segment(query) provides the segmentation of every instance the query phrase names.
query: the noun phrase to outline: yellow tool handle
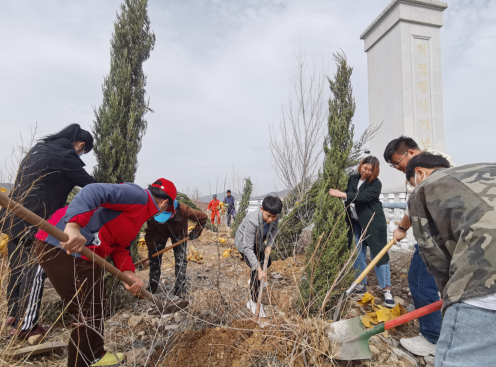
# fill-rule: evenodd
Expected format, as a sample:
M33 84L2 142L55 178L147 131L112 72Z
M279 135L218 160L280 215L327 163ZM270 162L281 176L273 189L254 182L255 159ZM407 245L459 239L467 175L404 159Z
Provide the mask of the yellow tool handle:
M188 236L183 239L175 243L152 255L152 257L156 257L185 242L189 240L189 236ZM144 259L143 259L134 264L136 266L140 265L150 260L150 258L146 258Z
M394 243L394 239L392 239L392 240L388 242L386 246L376 255L365 269L358 277L358 278L353 282L357 284L359 283L365 278L370 271L378 262L384 255L391 248Z

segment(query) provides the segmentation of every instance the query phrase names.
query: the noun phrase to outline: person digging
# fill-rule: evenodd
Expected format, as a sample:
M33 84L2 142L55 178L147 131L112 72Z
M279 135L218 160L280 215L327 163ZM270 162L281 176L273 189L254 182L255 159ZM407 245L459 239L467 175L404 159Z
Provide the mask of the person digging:
M149 283L149 291L152 293L157 293L160 282L162 258L163 254L153 257L154 254L164 249L169 239L174 243L178 242L188 236L190 240L194 240L200 236L208 218L206 214L200 211L192 209L183 203L179 204L174 200L174 205L176 212L175 216L171 211L165 211L160 215L149 219L145 231L145 239L148 250L150 262ZM173 248L175 263L175 275L176 279L171 292L172 297L184 295L186 291L187 251L187 242L185 242ZM187 234L189 221L196 222L196 227L188 234Z
M131 245L146 220L165 211L175 213L173 202L176 197L176 189L173 183L162 178L153 183L146 190L133 183L115 184L91 184L84 187L74 198L70 205L55 212L48 222L65 232L69 238L67 242L61 242L41 230L37 233L35 249L40 264L71 315L73 320L68 349L68 367L107 366L120 364L124 359L124 354L105 352L104 345L104 300L105 290L103 269L79 253L86 247L103 258L110 256L117 268L135 282L133 286L125 285L126 289L137 297L144 283L134 274L135 268L130 252Z
M254 316L258 299L259 290L262 279L266 279L266 275L261 266L264 261L266 256L269 256L268 268L271 264L270 256L278 229L279 218L278 217L282 210L282 201L278 197L268 196L263 199L261 208L246 215L238 228L235 237L235 245L238 250L251 270L250 279L250 285L251 297L246 306ZM259 317L264 318L266 315L262 305L260 311Z

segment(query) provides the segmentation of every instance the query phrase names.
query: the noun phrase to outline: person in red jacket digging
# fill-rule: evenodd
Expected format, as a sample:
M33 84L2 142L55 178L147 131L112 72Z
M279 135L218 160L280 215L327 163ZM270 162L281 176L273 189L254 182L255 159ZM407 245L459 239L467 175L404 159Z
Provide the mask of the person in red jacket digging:
M175 213L174 202L177 192L173 183L162 178L153 183L146 190L133 183L115 184L91 184L83 188L74 198L69 206L58 210L49 221L68 235L69 240L63 243L41 230L37 234L36 252L41 266L47 275L56 291L62 299L72 317L74 329L71 333L68 350L68 367L105 366L120 364L124 358L123 353L104 353L104 297L105 293L102 269L91 261L81 256L80 252L85 246L103 258L110 255L116 267L136 282L133 286L124 285L131 294L138 295L143 285L143 281L134 275L135 269L129 248L143 225L150 217L158 215L164 211Z
M209 203L207 210L211 210L211 222L214 226L215 219L216 215L218 219L218 223L220 226L220 215L219 206L220 202L217 198L217 195L214 194L213 196L213 200Z

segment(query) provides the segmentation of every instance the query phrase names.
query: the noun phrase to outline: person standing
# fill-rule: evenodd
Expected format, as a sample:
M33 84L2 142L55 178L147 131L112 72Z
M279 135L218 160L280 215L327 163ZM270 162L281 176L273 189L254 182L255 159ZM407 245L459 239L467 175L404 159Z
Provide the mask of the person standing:
M227 190L226 195L227 195L224 200L224 203L227 207L227 224L230 229L231 219L231 215L235 221L236 217L235 200L235 198L231 195L231 191Z
M283 204L280 198L269 195L265 197L259 210L248 213L241 223L237 230L235 237L235 246L243 257L246 263L251 268L250 278L251 298L246 305L253 315L255 314L258 297L259 288L262 280L266 279L266 275L261 266L264 263L265 257L269 256L268 263L269 268L271 264L270 254L275 244L275 239L278 231L279 215L281 213ZM267 317L264 312L263 305L261 305L259 317Z
M488 366L495 366L496 311L496 163L477 163L451 168L449 162L441 156L424 152L412 158L406 167L406 178L415 188L408 201L409 214L414 234L418 241L419 252L428 270L434 277L443 301L442 313L444 317L435 353L435 367Z
M72 124L55 134L41 138L38 142L28 153L21 163L10 197L41 217L47 219L59 209L65 206L69 194L75 186L84 187L97 181L85 171L81 156L91 151L93 147L93 137L88 131L81 129L78 124ZM10 229L10 240L8 244L10 275L7 291L8 305L8 316L5 323L13 327L10 331L10 335L24 338L35 335L45 335L47 330L37 324L46 276L34 257L32 252L34 239L37 229L30 224L3 210L0 215L7 216L4 227Z
M215 222L215 218L217 215L218 221L218 225L220 225L220 213L219 206L220 202L221 201L217 200L217 195L215 194L214 193L213 198L209 204L207 210L211 210L211 222L214 226Z
M415 250L410 265L408 275L408 281L414 305L416 309L426 306L439 300L438 289L433 276L429 273L419 252L418 244L415 244ZM419 336L412 338L403 338L399 340L403 347L412 353L420 356L435 355L436 346L441 330L442 316L440 310L418 319L420 325ZM396 169L401 172L406 173L406 169L410 160L423 152L412 138L401 136L391 141L387 146L384 152L384 159L391 167ZM411 226L408 209L407 209L403 218L393 234L394 239L399 242L406 237L406 232ZM450 156L438 151L426 148L425 152L443 157L449 162L451 167L455 166ZM406 180L406 190L409 195L414 191L414 187Z
M367 252L367 246L370 250L370 256L372 260L387 244L387 224L380 198L382 183L378 178L379 174L379 160L373 156L368 156L362 160L358 168L358 173L350 176L347 188L345 192L333 189L328 190L331 196L344 199L347 210L348 236L350 248L353 243L353 238L358 249L358 257L353 265L358 277L367 266L366 256ZM387 252L378 262L375 267L376 276L384 298L384 306L391 308L395 306L395 302L390 290L391 282L389 259ZM356 293L360 294L366 293L367 276L356 289ZM364 239L360 240L363 234Z
M68 235L68 241L63 243L41 230L36 235L36 252L41 266L72 317L73 325L68 346L68 367L106 366L120 365L124 359L124 353L105 352L104 345L105 288L104 281L104 269L81 255L82 248L86 247L103 258L110 256L117 268L135 282L132 286L125 284L125 289L137 297L144 283L135 275L135 267L130 253L131 245L145 222L151 217L166 211L176 214L172 202L176 199L177 191L173 183L161 177L145 190L134 183L88 185L78 193L68 207L59 209L48 221Z
M192 209L186 205L175 201L174 204L176 212L174 216L170 211L165 211L160 215L149 219L145 231L145 238L148 249L149 264L150 268L149 277L149 289L152 294L157 292L161 274L162 254L153 258L153 255L157 252L163 250L166 246L170 238L174 244L188 236L190 240L194 240L200 236L207 221L207 215L200 211ZM172 296L180 296L186 293L187 251L187 241L173 248L175 263L175 275L176 279L172 291ZM196 227L188 234L187 234L189 221L196 222Z

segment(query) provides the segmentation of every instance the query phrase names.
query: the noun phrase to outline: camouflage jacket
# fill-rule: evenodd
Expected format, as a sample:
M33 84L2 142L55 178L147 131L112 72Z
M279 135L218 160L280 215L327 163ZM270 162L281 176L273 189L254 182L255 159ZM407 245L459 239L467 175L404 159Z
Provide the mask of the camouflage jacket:
M444 302L443 312L452 304L474 297L496 293L496 164L482 163L436 170L413 191L408 203L413 230L419 246L419 251L426 264L428 271L434 276Z

